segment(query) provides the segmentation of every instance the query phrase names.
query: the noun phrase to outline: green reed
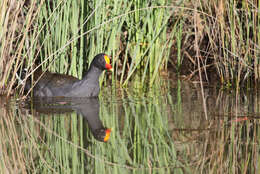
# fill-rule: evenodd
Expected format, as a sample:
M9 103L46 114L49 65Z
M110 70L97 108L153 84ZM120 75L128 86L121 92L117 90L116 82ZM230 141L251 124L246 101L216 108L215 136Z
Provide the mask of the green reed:
M82 1L36 2L32 2L34 6L31 6L28 12L28 22L19 29L26 34L18 40L16 45L10 45L10 49L18 50L14 54L10 51L4 56L4 49L9 43L1 45L2 56L9 66L1 69L3 75L2 77L1 86L5 86L11 89L16 83L15 73L17 72L21 76L21 69L25 67L29 70L26 77L30 76L36 68L48 69L49 71L70 74L78 77L82 77L82 73L86 70L91 60L97 53L104 52L111 55L114 67L119 75L120 83L126 85L132 76L141 72L141 78L143 82L150 77L152 83L160 70L166 65L172 42L166 38L167 22L170 18L173 11L171 8L159 7L167 5L167 1L162 1L150 4L145 1L128 2L116 1L96 1L90 2ZM24 13L21 3L18 13ZM8 35L3 38L3 43L8 42ZM3 35L8 30L4 28ZM16 26L15 20L11 25ZM5 4L7 9L12 8ZM16 41L15 35L11 38ZM9 20L8 16L3 20ZM34 18L29 18L33 14ZM119 65L121 61L123 66ZM4 62L0 64L3 66Z
M112 75L112 81L119 81L121 85L128 85L132 80L141 86L148 80L151 86L160 72L168 67L169 61L180 72L184 69L188 78L198 74L198 68L200 67L207 80L212 72L218 74L220 83L227 87L244 85L249 87L253 82L257 82L259 78L259 50L258 46L259 28L259 16L255 11L258 4L250 4L246 2L229 1L224 3L223 1L209 1L201 3L197 1L192 4L187 0L179 3L162 0L158 1L99 1L74 1L70 0L57 2L33 1L28 5L18 1L13 7L5 1L1 2L2 15L0 33L1 38L0 53L1 57L0 70L1 88L10 94L13 87L17 85L16 72L21 76L21 69L26 67L29 71L27 77L31 75L35 68L47 69L51 71L74 75L81 78L96 53L104 52L111 55L116 76ZM198 40L198 47L194 47L194 28L197 28L196 32ZM14 6L16 11L11 11ZM26 14L22 18L20 14ZM200 59L194 59L199 55ZM200 60L200 66L196 60ZM195 56L194 52L200 53Z

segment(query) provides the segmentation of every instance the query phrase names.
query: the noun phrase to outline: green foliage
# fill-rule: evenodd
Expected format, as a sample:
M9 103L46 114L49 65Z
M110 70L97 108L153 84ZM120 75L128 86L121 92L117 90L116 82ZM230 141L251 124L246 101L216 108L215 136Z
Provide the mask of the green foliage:
M198 74L198 68L202 69L202 74L207 81L212 73L219 75L212 80L218 80L227 87L238 87L242 84L248 86L259 80L259 39L259 16L255 8L260 5L241 1L193 1L183 1L173 2L165 0L155 1L111 1L88 1L84 0L76 1L71 0L65 1L43 1L17 2L11 5L6 1L1 1L0 37L1 41L0 48L0 86L10 93L13 87L17 85L16 73L21 76L21 68L28 68L27 79L36 68L48 69L49 71L69 74L81 78L96 53L104 52L111 56L115 70L112 76L112 82L118 81L120 85L125 86L130 82L134 82L141 87L145 84L153 85L160 72L168 68L168 65L172 65L175 71L190 78ZM195 34L197 39L194 43Z
M111 55L117 76L121 84L127 84L131 77L140 71L142 82L147 79L151 79L151 85L160 69L166 65L171 45L168 44L169 40L166 36L167 23L172 13L172 9L164 7L168 3L165 1L161 1L149 3L145 1L74 1L73 0L56 2L50 1L43 1L39 3L34 2L34 6L31 5L27 15L34 15L34 19L28 18L26 23L18 29L25 33L24 39L26 43L21 40L17 40L21 47L20 51L12 55L11 53L5 58L9 63L8 70L2 68L2 73L9 72L2 81L2 86L5 85L11 88L16 80L15 75L16 71L21 76L20 69L26 67L29 71L26 77L30 76L36 68L48 69L49 71L70 74L78 77L82 77L82 73L86 70L88 65L97 53L104 52ZM18 13L25 13L21 7ZM11 84L7 79L12 78ZM16 23L11 23L14 27ZM2 50L5 45L1 45ZM11 47L15 48L16 44Z

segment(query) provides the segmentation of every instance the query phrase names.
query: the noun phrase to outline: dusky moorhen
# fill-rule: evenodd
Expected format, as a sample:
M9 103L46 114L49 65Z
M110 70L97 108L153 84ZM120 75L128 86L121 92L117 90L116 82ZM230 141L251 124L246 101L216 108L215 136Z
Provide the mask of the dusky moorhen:
M99 86L99 78L101 74L104 70L108 70L113 71L109 58L106 54L102 53L95 56L88 70L81 81L77 78L69 75L60 74L56 73L44 72L44 73L37 71L34 74L34 79L36 79L36 83L33 88L33 96L36 97L91 97L98 96L100 87ZM27 80L25 86L25 91L28 91L31 87L31 80Z

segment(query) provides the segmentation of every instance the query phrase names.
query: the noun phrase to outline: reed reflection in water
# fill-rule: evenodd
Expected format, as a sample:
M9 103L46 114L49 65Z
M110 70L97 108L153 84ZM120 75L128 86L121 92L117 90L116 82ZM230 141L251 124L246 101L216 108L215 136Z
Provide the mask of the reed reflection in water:
M14 173L38 172L43 173L126 173L147 173L151 172L160 173L257 173L259 166L259 141L260 137L259 124L259 106L260 96L258 91L237 91L220 90L213 88L205 88L208 119L205 118L200 90L193 86L184 85L159 87L155 85L144 92L142 89L124 90L117 90L113 95L113 89L106 88L101 91L100 100L92 99L83 102L79 100L65 100L59 98L55 101L34 100L34 109L24 110L18 108L16 104L1 99L0 136L1 169L0 173L7 171ZM103 144L92 137L97 137L94 132L102 128L106 129L103 123L114 129L108 142ZM44 112L48 110L56 111L56 116L43 114L38 116L37 112ZM87 127L83 118L89 122ZM66 114L58 114L61 110Z

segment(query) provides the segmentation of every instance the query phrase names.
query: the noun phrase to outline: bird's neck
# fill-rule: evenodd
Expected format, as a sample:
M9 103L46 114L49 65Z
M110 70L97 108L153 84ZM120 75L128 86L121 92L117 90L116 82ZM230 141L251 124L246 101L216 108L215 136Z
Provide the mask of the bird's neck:
M86 73L83 78L82 81L88 80L89 83L91 81L92 83L97 82L95 83L99 83L99 78L101 74L103 71L98 68L94 66L92 66Z

